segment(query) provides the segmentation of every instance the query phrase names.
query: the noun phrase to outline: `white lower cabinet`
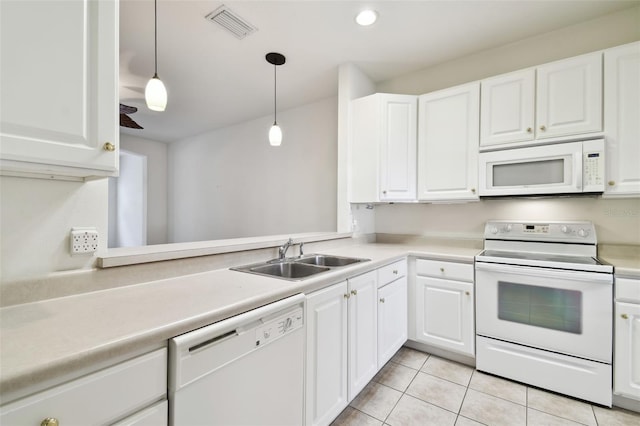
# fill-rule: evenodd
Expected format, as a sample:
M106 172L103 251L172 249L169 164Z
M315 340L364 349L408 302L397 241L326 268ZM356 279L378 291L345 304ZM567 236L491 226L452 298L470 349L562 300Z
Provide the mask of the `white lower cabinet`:
M306 393L305 416L307 425L327 425L348 405L347 384L347 302L349 296L347 282L345 281L315 292L307 296L305 317L307 321L306 350Z
M57 419L60 425L101 425L117 423L119 425L166 425L168 417L166 400L167 388L167 352L165 347L152 352L18 400L0 407L0 424L13 426L28 425L40 425L46 418Z
M140 411L130 416L123 420L113 424L112 426L164 426L168 425L168 400L164 400L158 403Z
M348 280L349 297L348 302L348 369L349 373L348 390L349 401L353 399L366 385L378 371L377 354L377 305L378 297L377 274L375 270Z
M640 280L621 278L615 277L616 295L614 329L615 335L614 360L614 393L626 397L640 400Z
M305 407L306 425L329 425L370 381L384 364L407 339L407 317L406 260L402 260L307 295L306 308L306 386ZM383 356L384 362L379 362L379 356ZM382 297L385 303L379 302Z
M418 259L416 263L416 331L416 340L436 347L466 355L475 356L474 297L473 264L465 264Z
M378 369L381 369L407 340L408 330L406 261L404 260L378 270L378 326L377 330L378 336L378 349L377 353L378 363Z

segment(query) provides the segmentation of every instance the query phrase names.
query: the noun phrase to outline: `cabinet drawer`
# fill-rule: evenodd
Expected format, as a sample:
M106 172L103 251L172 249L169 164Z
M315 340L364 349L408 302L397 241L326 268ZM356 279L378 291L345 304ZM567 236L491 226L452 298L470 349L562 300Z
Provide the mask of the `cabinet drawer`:
M416 271L417 275L428 276L438 278L462 281L473 282L474 278L474 269L473 264L468 264L452 262L429 260L421 259L417 259L416 264Z
M640 280L624 278L619 278L615 277L615 299L618 301L623 301L635 303L640 303Z
M407 265L406 260L401 260L380 268L378 270L378 286L379 288L401 277L406 276L407 270Z
M14 402L0 408L0 424L16 426L23 425L39 425L43 419L50 417L58 419L61 425L101 425L111 423L166 397L167 381L167 349L163 348L72 381Z
M166 426L168 423L168 400L164 400L148 408L142 410L111 426Z

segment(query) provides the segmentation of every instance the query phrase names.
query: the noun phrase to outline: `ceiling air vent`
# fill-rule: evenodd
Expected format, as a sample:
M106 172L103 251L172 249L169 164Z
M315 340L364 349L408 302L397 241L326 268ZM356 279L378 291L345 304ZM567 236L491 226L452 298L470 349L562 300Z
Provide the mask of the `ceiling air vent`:
M237 39L242 39L248 35L256 31L256 27L252 25L229 9L227 6L223 5L212 12L208 14L205 18L220 25L234 35Z

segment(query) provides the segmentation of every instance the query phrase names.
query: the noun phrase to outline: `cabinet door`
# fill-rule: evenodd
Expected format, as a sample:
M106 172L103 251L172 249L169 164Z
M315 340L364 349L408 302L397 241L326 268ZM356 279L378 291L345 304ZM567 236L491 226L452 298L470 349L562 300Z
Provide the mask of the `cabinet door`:
M602 53L598 52L547 64L537 68L537 81L536 112L537 122L536 137L540 139L574 134L578 134L602 131Z
M474 355L474 339L475 335L474 322L473 284L418 276L416 280L416 333L418 341L449 350L468 355Z
M327 425L348 405L347 386L347 301L348 296L347 281L313 293L308 296L306 304L307 335L306 351L307 355L306 376L306 425Z
M376 270L348 280L349 292L348 313L349 317L348 324L349 348L348 352L349 364L349 373L348 390L349 400L353 399L373 377L378 372L377 357L377 275Z
M117 169L118 159L117 89L118 73L118 2L114 0L96 1L71 0L67 1L17 1L3 2L1 21L1 90L0 101L3 106L0 127L0 156L2 172L42 173L79 177L112 175ZM113 145L113 150L102 149L107 141Z
M407 340L407 281L406 277L402 277L378 290L378 369L382 368L402 346Z
M535 69L521 71L491 78L481 82L481 128L480 146L489 146L507 143L533 140L534 136L535 74Z
M640 155L640 41L605 51L605 85L604 89L605 105L606 160L607 164L606 171L608 184L605 189L605 195L634 196L640 195L640 168L638 164Z
M403 200L416 200L416 158L417 136L417 100L415 96L384 94L381 98L382 119L381 123L380 154L380 200L384 201Z
M615 346L614 369L614 393L640 400L640 304L636 304L617 302L615 304L616 315L615 324Z
M349 164L349 200L353 203L365 203L381 201L406 200L415 200L416 192L417 97L409 95L375 94L351 101L351 130Z
M479 124L479 82L472 83L420 96L419 101L418 183L418 198L425 201L456 200L477 200Z

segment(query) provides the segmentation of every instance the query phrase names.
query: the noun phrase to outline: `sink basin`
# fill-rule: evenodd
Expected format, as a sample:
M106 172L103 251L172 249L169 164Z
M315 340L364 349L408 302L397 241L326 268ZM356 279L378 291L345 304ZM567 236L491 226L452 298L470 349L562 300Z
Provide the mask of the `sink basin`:
M318 254L312 254L296 260L295 262L303 264L318 265L332 267L337 267L344 266L352 264L370 260L368 259L356 258L335 256Z
M299 258L289 258L282 260L276 259L260 263L230 268L231 270L273 277L294 281L301 280L308 277L331 270L330 269L370 260L366 259L326 255L316 254L312 254Z
M284 262L255 264L237 268L230 268L234 270L262 275L271 276L291 280L297 280L330 270L330 268L294 262L286 261Z

